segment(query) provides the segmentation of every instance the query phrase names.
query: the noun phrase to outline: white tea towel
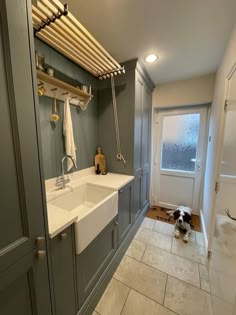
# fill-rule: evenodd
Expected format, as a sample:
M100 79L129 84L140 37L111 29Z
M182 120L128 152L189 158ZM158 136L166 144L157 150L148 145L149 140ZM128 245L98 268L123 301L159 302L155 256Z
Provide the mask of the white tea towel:
M63 127L63 131L65 142L65 148L66 154L72 158L74 161L76 166L76 147L74 142L73 129L72 121L71 117L70 104L69 106L70 96L68 95L65 96L64 107L64 116ZM73 166L73 164L71 160L69 159L67 159L67 168L68 172Z

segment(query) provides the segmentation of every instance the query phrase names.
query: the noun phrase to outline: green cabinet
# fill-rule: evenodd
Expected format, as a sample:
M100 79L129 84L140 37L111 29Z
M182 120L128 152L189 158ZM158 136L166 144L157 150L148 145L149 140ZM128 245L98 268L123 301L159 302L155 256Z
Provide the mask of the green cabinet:
M150 138L151 116L151 112L152 96L151 91L138 67L135 71L135 105L134 146L134 173L135 177L134 190L134 202L133 215L134 221L136 220L141 211L147 207L149 203L149 179L150 157Z
M143 66L139 60L132 60L124 63L126 74L115 77L115 83L120 133L121 149L126 161L126 165L116 159L117 153L115 131L110 83L109 80L100 81L98 85L98 127L99 143L102 147L105 154L109 172L113 172L130 175L134 175L134 188L133 223L137 220L141 212L147 209L149 204L149 177L150 155L150 130L151 124L152 92L154 85L145 70Z
M1 148L0 163L1 185L1 209L0 228L1 232L0 243L0 315L7 315L41 315L52 315L49 282L47 241L45 229L46 223L46 215L42 193L43 188L42 183L40 160L36 121L37 99L33 90L34 70L33 39L32 41L33 29L31 23L31 4L29 0L22 0L14 1L0 0L0 138Z
M115 253L117 249L117 216L112 222L108 224L105 228L87 248L80 254L76 256L77 270L78 296L79 307L80 309L86 299L92 291L96 289L96 285Z
M74 229L72 225L53 238L50 242L51 255L52 269L52 294L54 310L54 315L75 315L77 310L77 297L76 292L77 290L76 277L75 258Z
M133 182L131 182L124 187L119 190L118 205L118 242L119 246L122 243L130 229L132 224L132 220L133 200Z

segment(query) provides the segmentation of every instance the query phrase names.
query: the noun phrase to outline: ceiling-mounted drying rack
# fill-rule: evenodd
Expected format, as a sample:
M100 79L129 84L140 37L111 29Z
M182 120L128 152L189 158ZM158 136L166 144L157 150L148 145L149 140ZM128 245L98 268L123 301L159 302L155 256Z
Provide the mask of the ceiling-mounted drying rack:
M94 76L100 79L104 79L109 78L114 75L125 73L125 69L101 46L98 42L68 10L68 5L63 5L59 0L38 0L36 6L32 5L32 17L35 36L39 38L77 64L84 68Z
M87 93L78 88L71 85L67 83L49 75L42 71L38 70L37 69L38 87L40 88L44 87L43 94L49 97L54 97L59 100L64 101L65 97L65 95L69 94L70 96L70 104L72 104L79 107L84 110L86 109L88 104L92 98L93 96L91 93L91 89L90 89L89 93Z

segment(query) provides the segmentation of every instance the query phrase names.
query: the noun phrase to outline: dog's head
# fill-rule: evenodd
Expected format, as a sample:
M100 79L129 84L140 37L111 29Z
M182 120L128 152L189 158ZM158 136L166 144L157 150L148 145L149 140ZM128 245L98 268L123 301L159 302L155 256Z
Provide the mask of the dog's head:
M191 215L189 213L182 210L177 209L173 214L174 215L174 219L181 225L185 222L189 224L191 223Z

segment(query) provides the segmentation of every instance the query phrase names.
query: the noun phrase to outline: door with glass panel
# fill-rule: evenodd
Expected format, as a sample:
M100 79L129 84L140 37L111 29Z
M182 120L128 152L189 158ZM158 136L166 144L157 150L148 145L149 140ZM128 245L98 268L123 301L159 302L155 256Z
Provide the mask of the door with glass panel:
M157 114L155 135L157 135L154 161L155 177L155 181L156 188L153 197L152 203L164 207L172 209L180 205L188 206L192 208L194 213L199 214L200 187L202 183L202 176L204 151L206 131L206 126L207 108L199 108L197 109L183 109L177 110L161 111Z

